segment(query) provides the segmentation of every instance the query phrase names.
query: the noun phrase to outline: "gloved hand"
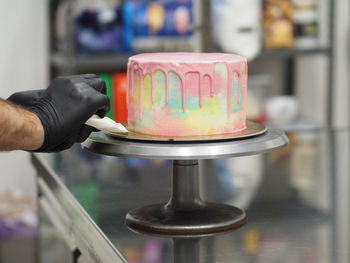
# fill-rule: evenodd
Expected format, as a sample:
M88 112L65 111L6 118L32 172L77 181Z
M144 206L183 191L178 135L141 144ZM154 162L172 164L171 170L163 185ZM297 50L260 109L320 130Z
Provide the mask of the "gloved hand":
M10 101L15 104L20 105L26 108L29 108L34 105L36 101L40 98L41 94L44 92L44 89L39 89L41 90L32 90L14 93L6 100Z
M52 152L59 151L70 148L76 142L81 142L85 140L95 128L83 124L94 114L104 117L110 109L109 99L106 95L106 86L104 81L100 79L94 74L81 75L61 77L56 78L46 90L39 90L16 93L8 98L12 102L26 107L37 115L41 121L45 132L44 144L36 151L41 152Z

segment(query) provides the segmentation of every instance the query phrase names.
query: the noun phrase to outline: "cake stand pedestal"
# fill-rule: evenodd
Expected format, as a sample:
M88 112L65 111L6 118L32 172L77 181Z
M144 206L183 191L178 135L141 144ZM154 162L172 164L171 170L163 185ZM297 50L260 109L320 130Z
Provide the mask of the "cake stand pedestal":
M133 229L161 234L174 235L208 234L236 228L246 223L246 215L244 211L236 207L224 204L211 203L203 201L200 197L199 188L199 170L198 159L213 159L258 154L279 149L288 144L288 139L282 130L264 127L264 133L257 132L258 135L249 137L218 140L213 139L205 140L184 141L143 139L139 140L130 140L126 138L111 137L102 132L94 133L83 144L83 148L95 153L123 157L172 160L172 190L170 199L167 203L150 205L131 210L126 217L126 224Z

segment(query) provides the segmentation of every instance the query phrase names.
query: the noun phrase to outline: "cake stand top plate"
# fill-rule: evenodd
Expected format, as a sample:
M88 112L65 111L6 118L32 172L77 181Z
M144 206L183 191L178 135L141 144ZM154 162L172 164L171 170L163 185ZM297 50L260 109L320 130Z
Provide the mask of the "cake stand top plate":
M212 159L250 155L258 154L275 150L282 148L288 144L288 139L284 132L275 128L264 128L266 130L262 133L257 131L257 135L252 134L250 137L223 139L177 141L161 140L131 140L120 137L113 137L101 132L92 133L90 137L82 144L83 148L89 151L96 153L113 156L134 158L155 159L178 160Z
M258 123L250 121L246 121L246 128L245 130L233 133L219 134L208 135L192 136L158 136L145 134L134 132L129 130L129 134L113 133L107 133L111 136L129 140L144 141L155 141L160 142L158 141L171 142L184 142L215 141L224 140L239 139L246 138L259 135L265 133L266 129L265 125Z

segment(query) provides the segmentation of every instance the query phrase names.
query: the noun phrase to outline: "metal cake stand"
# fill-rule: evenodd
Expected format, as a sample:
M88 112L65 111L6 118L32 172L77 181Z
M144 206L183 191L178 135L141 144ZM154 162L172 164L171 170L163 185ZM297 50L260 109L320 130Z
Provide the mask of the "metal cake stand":
M208 234L237 228L246 223L246 215L244 211L236 207L224 204L210 203L202 200L199 191L199 168L198 159L212 159L259 154L280 149L288 144L288 139L283 131L273 128L267 128L259 124L248 122L247 132L230 136L218 136L187 138L180 137L176 138L152 137L132 134L125 136L110 136L102 132L93 133L83 144L83 148L95 153L123 157L172 160L172 191L170 199L167 203L150 205L131 210L126 217L126 222L129 227L137 230L161 234L174 235Z

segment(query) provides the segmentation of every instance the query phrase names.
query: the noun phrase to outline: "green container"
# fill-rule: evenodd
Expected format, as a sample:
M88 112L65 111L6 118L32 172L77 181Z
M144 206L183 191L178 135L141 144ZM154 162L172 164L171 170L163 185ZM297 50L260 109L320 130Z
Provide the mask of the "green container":
M110 100L110 110L107 114L106 116L112 119L113 119L113 109L114 107L113 102L113 98L112 89L113 91L112 83L112 79L111 75L107 74L98 74L98 77L104 80L106 84L107 90L107 92L106 93Z
M95 181L91 181L85 183L79 184L70 188L70 190L75 198L78 200L81 205L87 212L92 219L96 222L98 222L98 213L97 209L98 209L97 199L100 191L100 187L99 182Z

